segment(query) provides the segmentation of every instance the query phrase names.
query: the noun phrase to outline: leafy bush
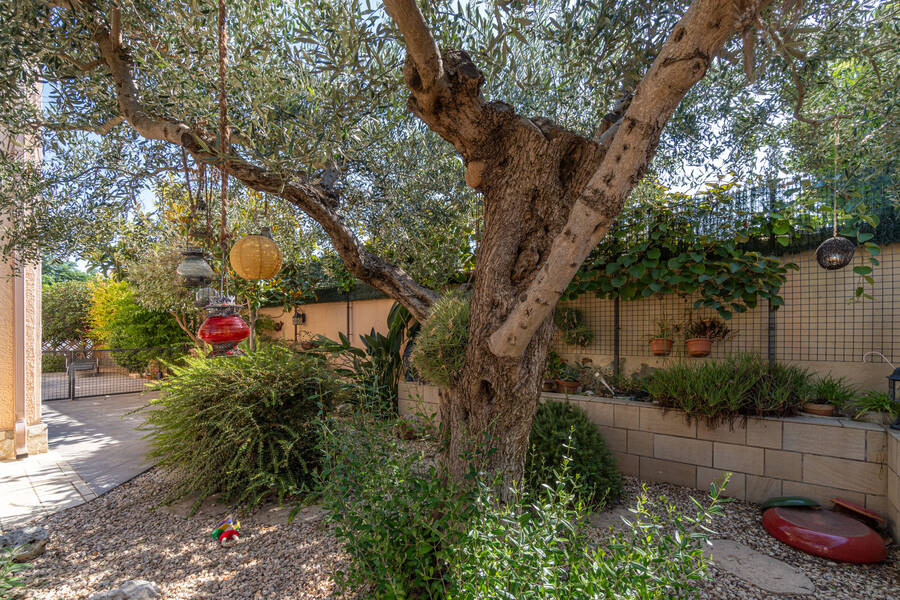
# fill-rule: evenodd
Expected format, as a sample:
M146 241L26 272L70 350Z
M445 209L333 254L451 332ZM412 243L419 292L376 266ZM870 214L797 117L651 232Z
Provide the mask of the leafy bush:
M210 494L221 493L226 502L254 505L269 494L282 497L301 493L311 485L321 464L320 431L318 420L322 407L331 404L337 391L334 377L322 357L304 353L295 353L280 345L266 345L250 355L216 359L188 358L183 366L171 365L172 376L154 385L161 393L159 399L150 401L146 426L152 445L151 455L160 465L173 471L175 482L167 501L194 494L198 495L195 508Z
M805 400L805 393L809 380L808 372L795 366L779 364L771 365L763 358L755 354L745 353L730 356L724 360L698 363L690 362L680 362L666 368L657 370L645 385L650 396L662 406L680 409L693 416L702 417L711 422L727 420L739 415L768 416L785 416L797 413Z
M455 551L454 544L475 512L474 495L446 482L434 465L424 465L422 454L408 448L394 435L391 423L361 415L342 421L331 420L324 436L325 464L322 474L322 496L335 535L354 564L348 569L334 573L334 579L342 587L354 589L367 584L371 597L380 599L445 598L446 565Z
M584 322L583 314L580 310L569 307L561 307L556 310L554 314L554 323L560 330L562 339L566 344L586 347L594 340L594 332Z
M579 504L578 480L564 461L557 483L534 494L520 494L515 502L503 503L496 498L491 487L483 486L477 502L477 518L469 524L465 536L450 557L449 571L452 575L449 598L453 600L480 600L486 598L507 598L519 600L566 600L578 598L622 598L646 600L692 597L696 592L696 582L706 577L707 560L701 549L708 531L706 525L711 516L722 512L718 500L720 490L713 486L711 503L706 507L699 505L695 516L681 516L661 499L662 506L651 503L643 493L638 500L628 531L612 534L605 546L593 547L585 532L583 508Z
M0 551L0 600L5 600L13 597L12 593L14 589L24 587L24 582L17 573L31 566L26 563L16 563L13 558L17 549L4 549Z
M569 466L574 476L578 477L584 501L591 505L598 505L619 499L622 489L622 482L614 457L607 447L598 429L581 409L567 402L550 401L541 404L538 408L531 431L525 469L525 480L529 489L538 490L544 485L553 485L556 480L556 473L567 456L571 461Z
M88 283L84 281L64 281L42 286L41 308L42 312L42 339L52 343L55 347L64 342L85 340L89 329L88 312L91 300L91 289Z
M448 293L434 304L430 316L423 325L415 343L411 358L418 372L427 380L437 385L447 387L452 386L459 375L464 363L466 346L468 341L469 309L469 299L458 293Z
M602 598L658 599L689 596L695 581L703 577L706 561L700 550L709 516L719 512L717 488L713 488L712 504L691 517L678 515L670 505L661 510L641 497L629 532L613 535L606 547L592 549L585 532L586 513L580 499L579 482L568 459L562 461L556 480L535 492L520 489L509 503L500 499L492 482L481 481L473 467L470 486L461 487L446 483L442 473L422 453L396 439L388 422L358 415L343 421L330 420L324 437L326 468L322 470L323 496L333 530L353 563L334 577L343 588L366 587L367 597L386 599L420 599L481 600L487 598L543 599Z
M384 414L397 414L397 389L403 364L402 350L405 341L419 330L419 325L402 305L395 303L389 312L387 320L388 330L387 336L372 329L369 334L360 336L364 348L354 347L346 335L339 333L339 341L335 342L322 336L317 337L318 346L316 351L330 354L339 358L336 372L354 382L357 386L359 392L357 396L369 409Z
M721 341L733 336L732 330L724 324L723 320L716 318L701 319L695 320L689 320L681 326L687 339L696 338L706 338L714 342Z
M42 373L57 373L66 371L66 362L65 355L61 354L43 354L41 358L41 369Z

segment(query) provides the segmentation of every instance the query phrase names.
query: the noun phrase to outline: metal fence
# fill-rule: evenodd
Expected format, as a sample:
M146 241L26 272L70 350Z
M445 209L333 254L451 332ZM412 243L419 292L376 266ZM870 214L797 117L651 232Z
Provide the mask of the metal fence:
M884 177L837 188L828 183L789 181L718 195L714 200L704 196L688 200L680 210L689 211L691 203L717 203L712 211L707 204L698 219L689 214L695 234L727 236L752 220L782 211L795 225L788 245L782 246L764 223L743 246L797 265L799 270L789 272L780 293L786 303L775 310L762 301L756 308L735 316L727 324L736 332L733 339L712 345L714 358L736 352L757 352L773 360L806 361L863 362L864 353L874 350L900 359L900 299L894 299L900 280L900 220L898 207L900 179ZM690 313L696 318L716 316L712 309L692 309L697 296L657 295L634 301L595 297L589 293L565 304L580 309L595 335L589 347L569 346L557 338L555 350L567 355L588 354L606 355L617 358L651 356L648 340L655 334L657 321L680 322ZM873 235L871 241L881 246L871 285L851 268L870 264L861 249L848 268L828 272L817 265L813 251L825 239L831 236L832 202L837 192L839 231L845 232L853 222L853 230ZM624 238L643 235L639 224L621 223L610 235ZM877 216L877 225L860 224L852 210L854 205L865 208L866 214ZM868 297L856 298L855 289L862 284Z
M187 352L186 347L167 347L161 348L100 349L87 348L75 350L46 350L42 352L42 369L41 392L42 401L82 398L141 392L151 380L160 378L166 372L159 360L172 361Z

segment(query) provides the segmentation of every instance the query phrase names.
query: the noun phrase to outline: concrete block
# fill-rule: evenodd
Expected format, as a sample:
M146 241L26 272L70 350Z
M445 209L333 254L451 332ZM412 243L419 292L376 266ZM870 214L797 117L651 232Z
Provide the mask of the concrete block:
M856 460L865 460L866 454L866 430L862 429L838 427L801 422L785 421L783 425L783 440L782 449L802 452L812 454L838 457Z
M747 425L746 441L748 445L769 448L782 449L782 422L779 420L772 420L756 418L748 418Z
M646 481L671 483L687 487L693 487L696 483L696 467L693 465L646 457L640 457L640 478Z
M636 477L640 477L639 461L639 457L631 454L621 453L615 453L618 465L619 471L624 474Z
M669 460L707 467L712 466L713 442L704 440L689 439L667 435L657 434L654 438L653 456L660 459Z
M627 452L627 440L626 442L627 431L623 429L619 429L600 425L598 429L606 444L609 449L614 452L618 452L622 453Z
M770 477L798 481L802 481L802 454L797 452L793 452L770 449L765 449L765 476Z
M592 400L581 400L579 404L593 423L610 428L614 427L614 405Z
M10 439L2 439L0 442L0 460L15 460L15 445L14 440Z
M762 448L716 442L714 446L714 466L719 469L736 472L740 472L760 475L764 474L764 452Z
M616 427L636 430L640 428L640 407L618 404L614 404L614 426Z
M888 444L887 459L888 466L896 473L900 474L900 432L893 430L889 430L887 433Z
M640 407L640 425L639 429L656 433L693 438L696 438L697 426L696 421L689 420L682 412L673 410L665 411L661 408L653 407Z
M802 482L783 481L783 495L796 495L809 497L818 502L824 507L828 508L832 505L831 498L839 497L862 506L865 506L865 494L855 491L827 486L816 485Z
M26 435L26 441L27 451L29 455L43 454L48 452L48 426L44 423L32 425L27 428Z
M881 463L882 464L887 462L887 435L885 431L867 431L866 436L866 460L869 462Z
M727 472L722 470L703 467L698 467L696 488L708 493L710 488L711 483L715 482L720 487ZM724 496L744 500L746 495L746 475L742 473L732 473L727 486L723 493Z
M627 433L627 451L632 454L644 456L653 456L653 440L654 434L648 432L629 430Z
M889 503L886 495L871 495L867 494L866 499L865 508L885 518L888 513L888 509Z
M782 481L779 479L751 475L747 475L746 488L746 501L759 504L772 497L778 496L788 493L782 491Z
M732 422L720 423L714 426L710 426L707 422L703 421L698 422L697 429L697 437L700 439L737 444L745 445L747 429L742 420L737 419Z
M871 494L882 495L886 494L886 473L883 465L872 463L808 454L803 458L803 481L807 483L845 489Z

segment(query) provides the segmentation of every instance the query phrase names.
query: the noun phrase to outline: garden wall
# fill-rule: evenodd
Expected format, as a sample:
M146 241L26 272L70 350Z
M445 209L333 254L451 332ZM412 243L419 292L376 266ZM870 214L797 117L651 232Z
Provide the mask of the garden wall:
M650 403L573 395L568 400L579 405L599 428L608 445L618 458L620 470L646 481L666 482L708 491L710 482L720 481L726 472L733 472L726 495L755 503L780 495L804 495L830 507L830 498L840 497L864 506L891 519L895 538L900 538L900 436L882 426L838 418L802 416L787 418L750 418L715 427L694 420L689 422L679 410L665 410ZM438 387L414 383L401 383L399 387L399 408L401 415L434 414L438 406ZM543 393L542 399L567 399L565 394Z
M338 333L348 334L348 314L349 316L349 337L354 346L361 346L359 334L368 334L373 327L377 332L387 333L386 318L394 301L388 298L372 299L302 304L299 309L306 315L306 323L298 328L298 339L307 339L321 334L333 340L338 340ZM271 338L294 341L294 327L292 323L292 312L286 312L282 307L261 309L260 313L271 317L282 324L281 330L268 334Z

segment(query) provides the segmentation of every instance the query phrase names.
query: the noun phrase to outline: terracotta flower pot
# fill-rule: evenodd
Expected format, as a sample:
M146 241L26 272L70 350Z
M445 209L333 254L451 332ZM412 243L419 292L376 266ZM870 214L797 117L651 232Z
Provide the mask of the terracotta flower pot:
M300 345L303 350L310 350L318 346L318 343L309 341L302 341Z
M686 340L686 347L690 356L697 357L704 357L710 355L712 342L709 338L694 338Z
M802 405L803 412L819 416L834 416L835 405L809 402Z
M655 338L650 341L650 349L653 355L660 356L664 356L669 354L673 347L673 340L666 338Z
M549 379L544 379L542 385L542 391L547 392L557 392L557 384L555 380Z
M556 382L559 387L559 391L565 393L575 393L580 385L578 381L570 381L556 380Z

